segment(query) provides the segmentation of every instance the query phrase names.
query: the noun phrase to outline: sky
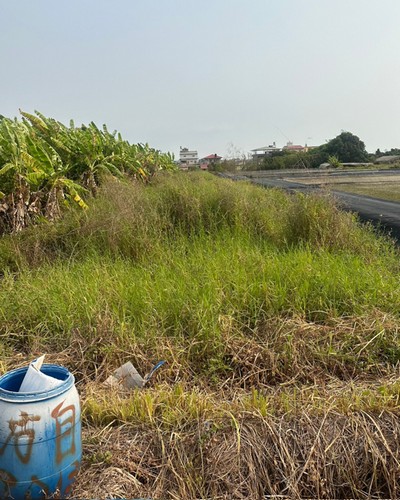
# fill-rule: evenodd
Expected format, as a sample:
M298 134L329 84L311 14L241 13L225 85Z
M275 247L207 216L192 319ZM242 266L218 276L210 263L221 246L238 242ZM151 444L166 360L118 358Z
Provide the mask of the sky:
M32 113L37 110L66 124L72 119L78 124L93 121L100 126L105 122L110 130L117 129L130 143L145 142L162 151L172 151L178 158L180 146L198 150L200 157L215 153L228 158L274 142L281 147L289 140L296 144L321 145L346 130L358 135L370 152L400 146L400 0L0 0L0 114L12 118L19 115L19 109Z

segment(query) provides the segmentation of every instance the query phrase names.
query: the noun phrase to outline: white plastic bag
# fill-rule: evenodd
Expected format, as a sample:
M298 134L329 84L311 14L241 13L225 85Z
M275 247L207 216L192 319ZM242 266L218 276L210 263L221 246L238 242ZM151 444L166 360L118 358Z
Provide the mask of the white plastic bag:
M41 372L40 370L44 360L45 354L32 362L30 364L20 387L19 392L40 392L52 389L52 388L56 387L62 383L62 381L53 377L51 377Z

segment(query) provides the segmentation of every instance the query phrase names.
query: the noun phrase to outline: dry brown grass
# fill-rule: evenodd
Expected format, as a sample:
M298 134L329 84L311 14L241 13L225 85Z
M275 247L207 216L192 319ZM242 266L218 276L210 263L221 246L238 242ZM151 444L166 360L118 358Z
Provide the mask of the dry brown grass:
M371 310L367 316L341 318L327 317L318 322L307 321L300 317L280 317L262 320L252 328L239 323L230 316L220 316L221 338L207 341L186 337L162 337L162 343L157 337L139 338L115 333L118 327L113 318L106 311L96 319L91 330L84 335L77 329L73 331L71 341L66 349L47 355L47 362L63 363L73 371L79 385L85 385L89 382L104 380L121 364L130 361L144 373L148 372L156 361L162 359L168 361L162 372L162 380L171 385L179 382L208 388L229 390L269 387L284 383L319 384L329 382L333 379L347 381L362 377L370 379L399 374L400 365L396 362L399 356L398 340L400 335L400 327L398 319L389 314ZM2 356L1 367L3 371L26 364L27 356L33 357L42 353L44 348L36 336L26 350L14 355ZM208 359L211 352L216 358L215 365Z
M134 498L139 496L163 499L259 499L281 495L286 498L398 498L400 485L399 466L400 425L397 414L385 412L377 416L362 412L344 416L328 410L323 416L311 417L305 413L297 416L261 417L249 414L237 420L232 417L217 422L209 421L190 422L185 428L170 432L129 425L101 428L86 428L84 439L84 463L74 489L75 498Z
M47 361L68 366L76 376L83 412L83 465L73 491L74 498L230 499L297 498L397 498L399 494L400 400L399 367L385 353L395 346L398 336L398 322L388 315L372 311L370 317L341 319L327 318L322 324L307 322L300 318L283 318L260 322L251 330L227 317L220 317L223 334L218 349L222 349L224 364L216 366L212 374L204 371L201 358L196 362L190 351L197 352L193 340L170 338L157 343L152 340L125 339L122 345L115 343L114 325L106 313L97 322L90 337L83 337L77 330L68 349L48 355ZM159 371L145 390L118 394L103 385L103 381L121 363L130 360L145 374L156 359L167 359L167 366ZM3 369L26 365L27 354L18 354L3 358ZM30 358L40 352L40 346L31 345Z
M261 322L250 335L242 334L239 329L224 330L224 347L227 360L233 369L230 380L231 385L240 385L246 388L265 385L269 386L294 380L300 383L319 383L323 380L329 380L333 377L343 380L349 380L361 375L380 376L393 372L393 361L396 354L390 350L396 349L399 333L399 326L396 319L376 311L367 317L329 319L323 323L307 322L301 318L279 319ZM373 356L379 353L380 360Z

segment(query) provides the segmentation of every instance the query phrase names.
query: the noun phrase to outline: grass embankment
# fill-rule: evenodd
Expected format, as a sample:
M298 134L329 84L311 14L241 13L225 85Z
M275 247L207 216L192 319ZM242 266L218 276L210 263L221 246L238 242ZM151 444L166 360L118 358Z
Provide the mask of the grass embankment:
M79 497L151 496L155 498L260 498L264 495L282 494L293 497L395 497L398 492L399 402L398 363L400 357L398 252L389 241L377 237L369 227L360 227L353 215L340 212L327 199L288 195L243 184L195 174L162 176L149 187L110 181L86 213L69 213L62 221L32 228L19 235L3 237L0 243L0 265L3 275L0 291L2 370L6 370L41 352L52 352L51 359L65 364L75 372L82 397L85 428L85 458L82 474L74 493ZM168 363L146 390L126 395L110 392L101 382L121 363L131 360L144 375L159 358Z

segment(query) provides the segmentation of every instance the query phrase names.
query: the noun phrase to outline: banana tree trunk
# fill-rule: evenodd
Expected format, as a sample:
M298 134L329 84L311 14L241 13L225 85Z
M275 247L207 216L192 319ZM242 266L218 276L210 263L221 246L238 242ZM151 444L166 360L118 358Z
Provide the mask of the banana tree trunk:
M55 220L61 217L60 199L64 197L63 189L59 186L54 186L48 194L46 203L45 208L45 217L50 220Z
M11 226L11 231L15 233L21 231L29 225L30 220L30 216L28 211L30 192L29 187L25 184L21 183L20 188L14 196L12 193L11 215L12 219Z

